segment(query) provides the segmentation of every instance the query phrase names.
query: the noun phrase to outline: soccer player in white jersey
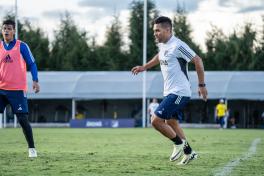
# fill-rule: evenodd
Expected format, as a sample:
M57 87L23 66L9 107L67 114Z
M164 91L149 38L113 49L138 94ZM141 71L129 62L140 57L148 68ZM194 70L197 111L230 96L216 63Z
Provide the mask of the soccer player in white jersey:
M188 143L178 121L174 118L184 107L190 99L191 95L191 91L187 68L189 62L194 63L198 78L199 83L198 86L198 92L205 102L207 99L207 91L204 78L204 69L202 59L185 43L172 34L172 23L169 17L161 16L154 20L154 24L153 29L155 38L159 48L159 53L154 56L149 62L142 66L136 66L131 69L133 74L137 74L146 70L160 63L161 70L164 80L164 98L155 112L152 118L152 126L162 134L171 140L174 144L172 155L170 157L170 161L174 161L178 159L183 155L182 160L177 164L187 164L194 159L197 158L197 154L192 149Z

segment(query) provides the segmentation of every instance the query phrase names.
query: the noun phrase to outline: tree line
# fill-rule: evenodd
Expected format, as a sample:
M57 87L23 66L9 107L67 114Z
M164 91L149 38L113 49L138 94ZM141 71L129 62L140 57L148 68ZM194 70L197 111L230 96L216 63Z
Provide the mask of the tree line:
M19 39L28 43L36 60L39 70L48 71L129 71L133 66L142 64L143 44L143 17L144 1L134 0L129 6L130 11L128 36L129 42L127 49L124 49L125 44L123 40L123 34L121 31L121 23L118 16L114 16L112 23L107 29L106 35L106 39L103 45L97 45L95 37L88 36L87 32L79 30L72 19L70 14L66 12L60 21L60 25L55 32L55 37L53 41L49 41L48 37L44 33L39 27L33 27L27 19L24 22L18 21L18 29ZM206 70L264 70L264 16L263 19L263 27L260 35L262 39L257 39L257 31L253 29L252 24L246 23L240 31L235 31L231 34L227 36L219 28L215 27L207 33L206 44L206 52L202 51L200 46L196 44L191 36L192 29L187 19L187 14L183 8L179 6L175 11L172 19L173 23L173 31L175 35L184 41L199 55L203 58ZM148 17L147 32L147 58L150 60L157 52L157 47L154 41L152 22L159 14L153 1L149 0L147 13ZM3 19L14 19L14 15L9 14ZM159 69L156 66L154 70ZM190 69L194 69L192 66Z

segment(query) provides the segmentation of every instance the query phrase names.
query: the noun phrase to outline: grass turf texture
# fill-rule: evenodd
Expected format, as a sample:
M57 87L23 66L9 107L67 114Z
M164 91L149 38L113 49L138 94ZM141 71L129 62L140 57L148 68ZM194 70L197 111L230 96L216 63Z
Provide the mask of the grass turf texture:
M169 157L172 151L172 145L170 141L166 139L153 129L71 129L65 128L61 129L41 128L35 128L34 133L36 145L38 152L38 158L32 159L28 158L27 146L23 135L21 129L0 129L0 176L11 175L23 175L27 176L32 175L75 175L90 175L94 176L101 175L113 176L124 175L147 175L151 176L156 175L164 176L177 175L199 175L203 176L216 174L217 170L222 168L229 162L242 156L247 152L253 140L257 138L261 138L261 142L257 145L257 150L256 154L246 160L241 160L238 166L234 167L230 175L255 175L257 176L264 175L264 130L242 130L238 129L232 130L204 129L184 129L192 148L200 155L198 159L185 166L177 166L175 162L170 162Z

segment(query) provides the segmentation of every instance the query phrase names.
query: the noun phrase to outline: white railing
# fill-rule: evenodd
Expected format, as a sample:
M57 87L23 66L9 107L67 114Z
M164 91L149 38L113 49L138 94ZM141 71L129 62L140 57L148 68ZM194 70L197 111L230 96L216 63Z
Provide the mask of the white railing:
M5 108L4 113L0 113L0 130L2 128L6 128L7 126L7 119L6 110ZM16 128L17 128L17 117L14 113L14 122L13 127Z
M0 115L0 129L3 128L3 124L2 121L3 123L3 118L1 113Z

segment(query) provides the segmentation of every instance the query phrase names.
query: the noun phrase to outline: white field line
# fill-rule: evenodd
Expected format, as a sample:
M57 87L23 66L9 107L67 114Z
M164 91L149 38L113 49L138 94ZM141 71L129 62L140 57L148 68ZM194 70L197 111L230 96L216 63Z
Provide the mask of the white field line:
M256 138L251 144L251 145L247 153L246 153L242 156L240 157L235 160L233 160L226 164L223 168L218 170L218 172L213 176L225 176L229 175L232 171L233 168L239 165L240 161L242 160L246 160L250 158L250 157L256 153L258 143L262 140L260 138Z

